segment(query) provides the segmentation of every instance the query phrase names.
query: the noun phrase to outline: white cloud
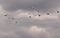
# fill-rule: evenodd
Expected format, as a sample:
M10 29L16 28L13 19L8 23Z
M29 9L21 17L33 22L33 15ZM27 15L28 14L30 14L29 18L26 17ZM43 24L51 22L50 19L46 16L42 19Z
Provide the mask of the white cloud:
M39 33L38 34L43 31L44 33L45 31L45 29L41 28L36 27L38 26L32 26L31 28L30 26L29 32L35 33Z
M33 19L33 20L58 20L59 19L59 16L57 14L56 15L55 14L47 15L46 14L41 14L41 16L38 16L38 14L35 12L36 14L34 15L33 12L26 12L26 11L25 12L20 12L19 14L17 10L17 13L15 17L19 19L19 18L24 18L25 17L25 18L29 18L30 15L32 20ZM35 16L36 15L36 16Z
M41 28L36 26L32 26L28 28L27 27L23 27L18 30L21 30L18 32L22 32L20 31L24 32L25 33L20 33L23 34L21 37L31 38L29 37L36 38L49 38L50 36L49 32L45 30L47 29L45 28ZM19 34L19 35L20 35L21 34Z

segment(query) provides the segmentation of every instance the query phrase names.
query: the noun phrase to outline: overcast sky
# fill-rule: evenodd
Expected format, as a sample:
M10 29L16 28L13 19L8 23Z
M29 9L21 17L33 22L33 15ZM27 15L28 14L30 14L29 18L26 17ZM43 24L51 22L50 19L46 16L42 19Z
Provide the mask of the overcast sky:
M57 13L57 11L60 11L60 0L0 0L0 38L60 38L60 13ZM40 14L42 16L37 16ZM49 15L46 14L49 13ZM31 16L31 18L28 17ZM38 11L40 12L37 12ZM5 16L6 15L8 16Z

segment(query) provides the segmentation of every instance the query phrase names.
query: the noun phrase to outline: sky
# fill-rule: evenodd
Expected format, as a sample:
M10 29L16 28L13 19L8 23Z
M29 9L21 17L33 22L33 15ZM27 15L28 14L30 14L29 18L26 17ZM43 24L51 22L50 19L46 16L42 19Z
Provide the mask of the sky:
M60 0L0 0L0 38L60 38L60 13L57 13L57 11L60 11ZM46 14L49 13L49 15ZM28 17L31 16L31 18ZM39 15L41 16L38 16Z

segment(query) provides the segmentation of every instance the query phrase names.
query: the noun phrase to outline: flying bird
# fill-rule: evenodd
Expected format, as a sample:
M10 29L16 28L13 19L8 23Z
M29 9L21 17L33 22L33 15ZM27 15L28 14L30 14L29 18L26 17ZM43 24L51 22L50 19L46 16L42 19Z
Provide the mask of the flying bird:
M31 18L31 16L28 17Z
M10 18L11 17L7 18L10 19Z
M6 16L7 16L7 14L3 15Z
M18 23L17 20L16 23Z
M37 15L40 16L42 15Z
M59 11L56 12L59 13Z
M14 20L14 17L12 17L12 20Z
M39 12L39 11L40 10L36 11Z
M49 13L46 14L49 15Z

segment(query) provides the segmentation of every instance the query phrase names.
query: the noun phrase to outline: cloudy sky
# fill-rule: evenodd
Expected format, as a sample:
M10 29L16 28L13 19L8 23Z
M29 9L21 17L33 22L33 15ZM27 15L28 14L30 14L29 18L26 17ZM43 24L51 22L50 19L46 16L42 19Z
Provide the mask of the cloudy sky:
M60 13L57 13L57 11L60 11L60 0L0 0L0 38L60 38ZM46 14L49 13L49 15ZM28 17L31 16L31 18ZM40 15L42 16L37 16Z

